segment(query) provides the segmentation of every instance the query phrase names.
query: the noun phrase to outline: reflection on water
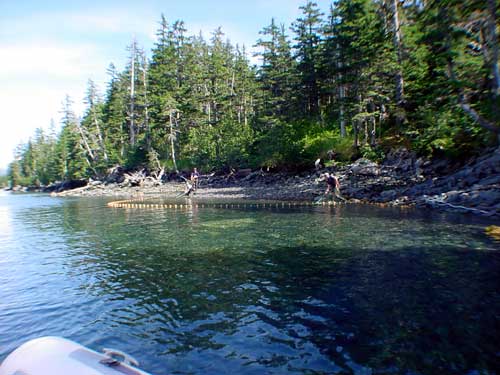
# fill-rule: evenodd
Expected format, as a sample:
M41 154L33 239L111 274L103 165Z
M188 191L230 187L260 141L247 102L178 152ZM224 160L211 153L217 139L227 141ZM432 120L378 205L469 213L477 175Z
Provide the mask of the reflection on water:
M500 332L500 299L498 294L500 263L499 247L482 233L488 223L475 218L427 212L393 210L359 206L295 209L193 209L184 211L107 209L103 199L57 199L27 196L1 196L0 210L10 210L9 225L12 235L0 237L0 358L28 339L42 335L60 335L97 349L107 346L120 348L141 359L143 368L156 374L313 374L378 374L495 373L499 349L496 338Z
M9 207L5 206L0 206L0 236L4 236L6 237L10 235L11 233L11 220Z

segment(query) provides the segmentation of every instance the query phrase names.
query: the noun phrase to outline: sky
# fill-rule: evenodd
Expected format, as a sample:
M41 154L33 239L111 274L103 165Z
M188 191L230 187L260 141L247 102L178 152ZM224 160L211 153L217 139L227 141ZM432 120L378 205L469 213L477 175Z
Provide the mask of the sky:
M9 162L13 160L14 148L22 142L27 142L37 128L48 130L52 119L59 130L62 102L67 94L74 101L74 110L81 116L84 110L83 98L89 78L98 84L101 93L105 93L107 78L106 70L111 62L121 70L125 66L127 59L126 47L134 36L148 53L153 47L160 17L163 13L169 23L183 19L189 35L201 33L208 39L212 31L220 26L228 39L234 44L244 45L251 51L262 28L270 23L272 17L288 26L300 15L299 7L305 4L305 0L83 0L0 0L0 172L5 171ZM324 13L328 10L332 0L315 0Z

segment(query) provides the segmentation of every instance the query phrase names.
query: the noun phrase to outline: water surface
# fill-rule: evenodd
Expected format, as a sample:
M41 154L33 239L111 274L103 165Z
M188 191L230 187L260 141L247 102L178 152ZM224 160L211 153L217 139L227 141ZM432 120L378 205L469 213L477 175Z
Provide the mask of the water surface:
M500 351L497 339L500 335L500 246L483 233L489 221L466 215L452 215L430 211L383 209L365 206L322 207L281 209L240 209L142 210L106 208L106 199L61 198L1 193L0 198L0 360L24 341L44 335L64 336L97 350L110 346L126 351L140 360L142 368L155 374L452 374L496 374Z

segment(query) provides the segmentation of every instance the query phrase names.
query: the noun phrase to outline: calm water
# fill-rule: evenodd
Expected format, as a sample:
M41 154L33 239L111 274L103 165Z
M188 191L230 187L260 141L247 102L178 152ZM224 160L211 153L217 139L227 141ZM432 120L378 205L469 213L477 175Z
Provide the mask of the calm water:
M110 209L105 207L106 200L61 198L0 193L0 360L26 340L45 335L64 336L97 350L112 346L136 356L145 370L158 374L496 374L500 357L500 245L484 235L484 227L492 223L469 216L447 215L429 211L405 211L359 206L335 208L267 209L200 209L193 211L164 211Z

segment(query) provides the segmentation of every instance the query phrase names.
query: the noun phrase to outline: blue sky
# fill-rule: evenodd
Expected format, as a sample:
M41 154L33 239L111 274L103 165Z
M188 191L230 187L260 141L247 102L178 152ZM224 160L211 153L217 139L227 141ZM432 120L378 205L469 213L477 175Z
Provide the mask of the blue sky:
M245 44L249 50L259 37L258 32L269 23L272 17L288 26L300 15L299 6L305 4L305 0L136 0L67 1L33 0L0 0L0 111L0 124L2 131L0 139L0 171L12 160L14 147L21 142L26 142L37 127L48 128L52 119L59 125L61 104L66 94L70 95L75 103L74 108L80 116L85 108L82 101L88 79L93 79L104 93L107 78L106 69L112 61L120 70L126 62L126 48L134 35L140 44L149 52L154 43L158 22L162 13L170 23L179 19L184 21L190 35L201 32L207 37L218 26L234 44ZM316 2L325 13L328 9L332 0L317 0Z

